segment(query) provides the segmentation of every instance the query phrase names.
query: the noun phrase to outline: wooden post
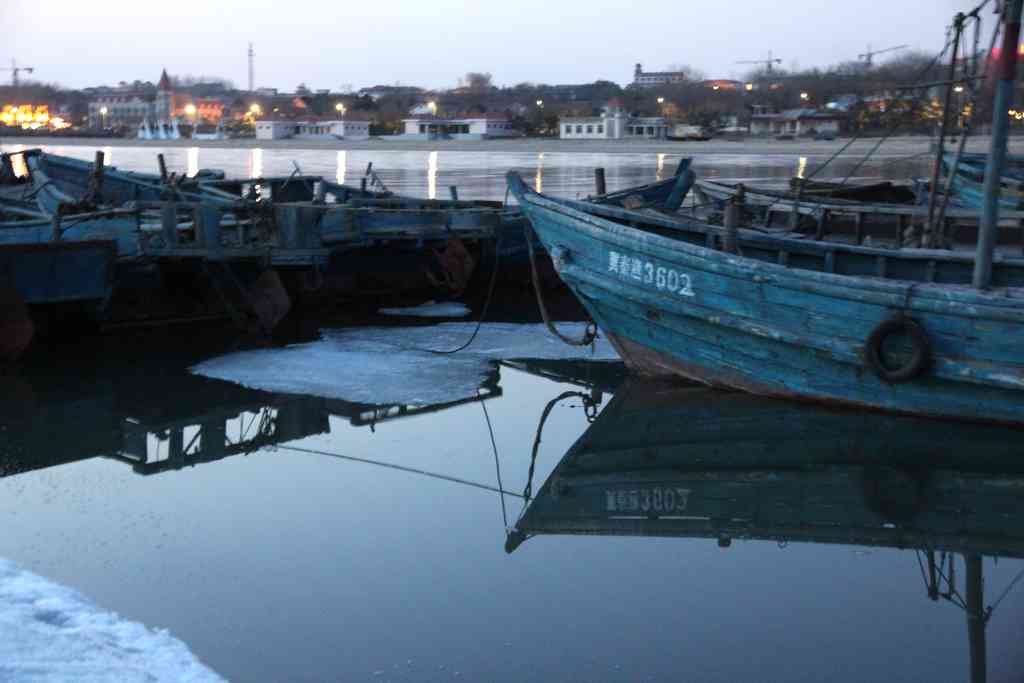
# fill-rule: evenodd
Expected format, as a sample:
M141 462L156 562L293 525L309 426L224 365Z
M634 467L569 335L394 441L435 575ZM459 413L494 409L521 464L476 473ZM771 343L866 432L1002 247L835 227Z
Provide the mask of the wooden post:
M104 162L105 156L103 150L99 150L95 153L93 175L85 199L92 202L97 202L102 187L104 175Z
M168 247L175 247L178 243L177 218L177 205L173 202L165 202L161 207L161 227L165 242Z
M458 191L457 186L453 185L449 187L450 191L450 193L452 201L458 201Z
M165 160L164 155L161 153L157 155L157 157L161 180L163 183L167 183L168 179L168 174Z
M360 187L362 193L365 194L367 190L367 178L364 176L365 177L361 178Z
M723 250L729 253L737 253L738 229L742 210L742 206L745 200L745 187L741 184L737 186L737 193L725 207L724 222Z
M676 176L676 181L670 194L663 204L663 210L672 213L676 212L682 204L689 190L692 186L696 179L695 173L689 168L692 161L692 158L684 158L680 163L677 169Z
M606 186L605 169L600 167L594 169L596 193L598 196L602 196L606 194Z
M796 194L793 203L789 226L790 231L795 232L799 230L800 216L799 210L805 186L805 179L799 178L797 183Z

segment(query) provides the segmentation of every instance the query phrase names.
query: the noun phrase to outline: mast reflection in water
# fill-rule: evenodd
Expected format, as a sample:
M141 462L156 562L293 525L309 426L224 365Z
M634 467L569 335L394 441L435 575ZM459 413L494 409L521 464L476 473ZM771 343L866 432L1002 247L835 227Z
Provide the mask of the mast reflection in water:
M702 388L683 387L628 381L555 467L534 498L528 481L523 512L506 536L506 552L515 552L531 537L543 535L633 536L713 539L724 549L737 540L835 544L907 551L907 562L919 565L926 598L960 607L966 615L971 682L987 681L986 628L999 604L1022 579L1024 569L1006 585L985 593L982 557L1024 559L1024 449L1019 444L1021 433L1007 428L943 423L915 418L851 413Z

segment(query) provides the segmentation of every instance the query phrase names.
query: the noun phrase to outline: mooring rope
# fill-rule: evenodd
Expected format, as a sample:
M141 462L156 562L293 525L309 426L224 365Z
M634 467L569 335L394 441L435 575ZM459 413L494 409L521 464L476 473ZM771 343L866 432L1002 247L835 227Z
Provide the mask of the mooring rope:
M484 414L492 447L495 462L496 472L496 478L499 490L504 491L501 474L499 456L495 438L493 428L486 405L486 401L481 400L480 404ZM507 513L504 495L499 495L503 521L503 527L507 532L509 528Z
M519 497L518 494L488 485L461 478L406 466L336 453L330 451L293 446L277 445L276 449L323 456L386 468L436 479L511 496Z
M500 258L501 235L499 231L495 239L495 250L494 264L485 300L475 327L469 338L466 342L455 348L448 350L440 350L412 347L412 350L439 355L451 355L462 351L469 347L474 341L478 335L486 318L495 288L499 271Z
M563 399L575 397L580 398L584 407L588 422L593 422L597 413L597 404L590 396L582 392L570 390L560 394L547 403L543 411L536 432L532 449L527 481L522 497L527 504L532 498L532 485L537 457L541 443L543 429L548 418L554 407Z
M531 269L531 277L539 310L547 329L555 336L568 345L576 347L583 347L592 345L597 337L597 326L592 320L588 322L582 339L573 339L562 334L556 327L552 321L544 301L533 246L533 233L532 226L527 219L524 231Z

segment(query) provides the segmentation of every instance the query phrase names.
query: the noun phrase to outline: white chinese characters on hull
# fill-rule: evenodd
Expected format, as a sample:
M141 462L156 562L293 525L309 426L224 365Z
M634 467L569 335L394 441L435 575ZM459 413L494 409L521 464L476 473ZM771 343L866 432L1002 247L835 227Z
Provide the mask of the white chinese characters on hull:
M665 291L682 296L691 297L695 295L690 276L674 269L656 265L651 262L614 251L609 252L608 272L617 274L624 279L630 279L636 282L655 288L660 291Z

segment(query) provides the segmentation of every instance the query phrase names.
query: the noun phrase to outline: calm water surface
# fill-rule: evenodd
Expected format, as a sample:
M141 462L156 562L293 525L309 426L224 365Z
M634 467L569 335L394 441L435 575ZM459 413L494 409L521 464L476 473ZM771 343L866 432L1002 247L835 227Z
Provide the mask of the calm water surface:
M234 350L231 341L204 342L183 330L119 342L100 340L37 359L0 383L0 557L84 594L102 608L154 628L166 628L220 676L241 681L1024 681L1024 578L1024 480L1020 432L819 409L688 387L675 390L627 379L618 363L497 358L475 392L455 391L443 403L377 406L301 393L271 394L189 374L187 367ZM655 179L679 162L673 155L531 155L454 153L166 150L172 168L216 167L237 174L314 173L358 179L369 160L392 189L427 197L457 183L462 197L500 198L505 170L515 167L549 191L568 196L590 192L593 166L608 168L610 188ZM796 169L788 161L749 159L708 163L700 171L730 177L789 177ZM984 628L970 628L964 604L980 563L984 607L995 606ZM112 149L114 165L152 171L155 149ZM90 149L55 150L88 158Z
M40 362L4 379L0 437L0 556L75 590L126 618L169 630L221 676L239 681L523 681L970 681L968 622L958 596L966 595L964 553L982 556L985 606L993 605L1024 567L1023 452L1013 432L825 410L690 387L674 391L623 378L618 362L496 362L476 390L430 405L377 407L311 396L269 394L187 374L186 366L231 349L174 336L123 343L101 342L56 365ZM997 604L984 633L989 681L1019 681L1024 667L1024 593L1019 585ZM949 592L943 550L952 550L954 597L928 599L928 550L940 568L937 591ZM551 406L534 459L533 445L545 408L565 391L575 392Z

